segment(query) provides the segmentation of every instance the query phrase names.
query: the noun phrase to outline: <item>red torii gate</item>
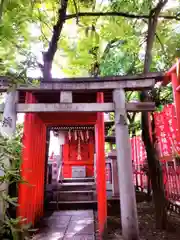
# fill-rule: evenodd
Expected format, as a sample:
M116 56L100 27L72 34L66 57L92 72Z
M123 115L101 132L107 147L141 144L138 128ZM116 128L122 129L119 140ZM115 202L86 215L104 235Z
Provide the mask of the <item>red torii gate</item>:
M161 73L150 73L145 75L129 76L124 76L93 78L70 79L69 81L61 79L48 82L42 82L39 86L27 85L20 85L16 88L20 95L19 101L16 105L16 111L26 113L24 127L23 147L21 174L24 179L29 184L20 184L19 189L19 199L18 215L33 223L43 216L45 165L46 154L47 150L46 143L46 134L47 126L51 125L64 124L70 125L75 123L79 125L92 124L95 126L96 150L97 191L98 213L99 230L101 235L105 229L107 218L106 181L105 173L104 130L104 121L103 112L110 112L115 111L115 121L119 177L121 208L121 218L123 229L123 235L129 239L133 237L138 239L138 229L135 196L133 182L132 167L130 145L128 137L128 129L126 119L126 111L135 111L139 112L144 111L153 111L155 108L154 103L125 103L125 97L124 90L139 90L152 88L157 80L159 80L163 77ZM8 90L8 84L4 81L2 86L0 86L1 91ZM79 100L76 95L84 93L83 97ZM0 111L3 112L3 106ZM71 102L68 101L71 97ZM46 94L48 91L48 98ZM51 94L51 100L49 93ZM72 100L74 95L74 101Z
M79 113L75 115L72 113L53 113L49 114L45 113L29 113L25 115L24 127L23 146L21 172L22 178L29 183L27 184L20 184L19 189L18 204L19 202L18 212L18 216L22 216L27 219L26 222L35 223L39 218L43 216L44 206L44 187L46 158L46 154L48 151L46 143L46 135L47 127L49 126L61 124L72 125L74 124L79 125L96 125L95 131L96 143L96 154L97 164L96 168L97 172L97 195L99 204L98 207L99 231L103 232L106 221L107 211L106 188L105 165L105 152L104 147L105 143L104 130L104 114L100 112L98 113ZM36 98L30 93L26 93L26 103L36 103ZM104 100L103 93L98 92L97 95L97 102L102 104Z
M96 127L96 138L97 176L98 208L99 230L101 234L104 230L104 226L106 225L107 211L106 186L105 170L104 133L104 120L103 113L99 112L94 114L90 113L77 113L80 115L71 115L74 113L67 113L65 120L63 117L63 113L51 113L52 117L51 118L45 113L30 113L26 114L24 126L24 135L23 142L24 146L23 153L22 170L21 168L22 177L30 184L21 184L19 188L19 200L18 215L27 218L27 221L33 223L43 215L44 190L45 168L45 162L47 149L46 148L46 129L49 125L62 123L71 124L76 122L76 124L94 124ZM177 113L178 127L180 130L180 106L179 75L177 75L177 69L180 65L180 61L177 62L179 63L175 65L165 74L163 82L164 85L171 81L172 83L176 108ZM26 103L36 103L38 99L31 93L26 93ZM97 103L104 103L104 95L102 91L97 94ZM74 119L70 121L69 119Z

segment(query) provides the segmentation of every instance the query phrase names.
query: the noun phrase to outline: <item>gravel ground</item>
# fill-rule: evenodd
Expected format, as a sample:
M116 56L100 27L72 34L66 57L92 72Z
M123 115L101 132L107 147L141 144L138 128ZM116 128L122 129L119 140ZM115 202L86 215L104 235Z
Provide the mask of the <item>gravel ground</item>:
M169 225L169 230L167 231L156 230L155 221L154 211L153 207L151 203L143 202L142 203L138 203L138 216L139 224L140 236L140 240L180 240L180 216L173 213L170 213L169 217L168 218L170 224ZM117 209L117 213L116 215L114 214L115 210L112 205L111 207L113 214L113 216L108 216L108 225L107 232L104 238L105 240L107 239L114 240L118 239L119 240L123 240L121 233L121 230L119 213L118 209ZM98 240L98 233L96 239ZM118 207L116 205L115 208L116 208ZM109 215L111 215L110 212Z

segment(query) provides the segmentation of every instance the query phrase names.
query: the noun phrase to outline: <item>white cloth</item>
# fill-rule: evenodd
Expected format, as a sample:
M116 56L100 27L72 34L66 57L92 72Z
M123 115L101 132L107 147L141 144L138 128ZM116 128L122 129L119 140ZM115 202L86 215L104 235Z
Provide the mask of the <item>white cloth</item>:
M17 117L16 110L16 105L17 95L16 91L11 91L13 92L9 92L6 97L5 103L3 116L0 128L0 133L5 137L10 137L14 134L16 127L16 121Z

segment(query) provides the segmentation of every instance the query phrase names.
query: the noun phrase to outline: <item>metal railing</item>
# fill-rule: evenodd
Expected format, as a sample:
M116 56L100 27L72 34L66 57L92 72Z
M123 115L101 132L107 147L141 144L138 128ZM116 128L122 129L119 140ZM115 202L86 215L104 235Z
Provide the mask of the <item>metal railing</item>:
M63 183L62 182L63 178L62 171L63 167L63 163L61 160L60 164L57 177L57 182Z

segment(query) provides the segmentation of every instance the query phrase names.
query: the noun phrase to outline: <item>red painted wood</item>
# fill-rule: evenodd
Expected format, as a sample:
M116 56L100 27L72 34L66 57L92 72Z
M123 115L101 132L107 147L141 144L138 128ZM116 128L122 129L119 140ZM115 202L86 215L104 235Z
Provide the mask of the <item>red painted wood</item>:
M94 166L92 165L86 165L86 176L89 177L95 176L94 175Z
M97 117L96 113L39 113L38 115L43 121L47 126L51 125L55 126L53 125L94 125L96 122L96 117Z
M30 131L31 123L32 119L32 115L31 114L27 114L25 115L24 128L23 143L24 147L22 151L22 156L21 175L22 177L26 182L29 178L29 173L28 169L30 168L30 161L28 161L30 148L27 147L30 145L30 139L31 139L28 135ZM28 210L26 206L28 190L27 185L23 184L20 184L19 186L18 199L19 203L18 212L18 216L27 216L28 214L27 210ZM33 103L34 101L33 96L30 94L26 94L26 103Z
M81 125L79 126L86 125L95 125L97 117L96 113L50 113L52 114L46 113L39 113L39 115L42 120L46 125L46 126L61 125L65 125L69 126L74 125ZM90 159L92 159L92 163L89 161L80 161L82 162L74 161L69 161L67 165L66 163L63 167L63 175L66 179L72 177L72 166L77 166L77 165L81 166L86 165L86 169L87 176L93 176L94 174L94 168L93 164L94 156L94 150L92 150L91 154L92 156L93 153L93 157L91 156ZM68 159L68 150L64 148L67 148L66 143L63 148L63 154L67 154L64 158L64 159Z
M70 169L70 165L68 164L63 164L63 177L66 178L71 178L72 176L71 170ZM69 144L67 143L68 144L64 144L63 147L63 159L68 159L69 157Z
M92 177L94 174L94 136L93 132L89 132L89 138L88 142L82 142L81 140L81 158L83 159L79 160L77 159L78 155L78 140L75 140L73 134L72 135L71 142L68 138L68 133L67 133L65 141L65 144L63 148L63 174L64 178L71 178L72 176L72 167L75 166L85 166L86 168L86 176L88 177ZM86 130L81 132L85 133L84 134L85 137L85 134Z
M177 117L178 129L180 133L180 92L176 90L179 85L178 78L176 74L177 73L172 73L171 76L172 85L173 89L174 100L176 111L176 115Z
M180 59L177 59L176 65L175 63L166 73L167 76L171 76L172 73L176 73L177 65L179 64L180 66Z
M96 163L97 183L97 191L98 211L98 219L100 235L102 235L105 229L107 218L107 206L106 187L106 174L105 155L105 145L104 126L104 114L102 113L97 113L96 132ZM103 93L99 92L98 94L97 92L97 102L101 103L105 100L104 99Z
M44 190L44 184L46 141L46 130L47 126L54 125L94 125L96 122L96 114L86 113L51 113L53 114L45 113L41 113L37 114L25 114L24 130L23 143L24 147L22 151L22 159L21 174L24 180L28 182L28 184L20 184L19 189L19 194L18 199L19 205L17 215L27 219L26 223L27 222L35 223L43 214ZM87 165L87 176L92 176L93 172L94 144L95 143L90 143L88 147L84 145L84 158L87 158L86 152L89 151L88 161L83 160L79 164L76 160L76 163L72 158L68 163L63 169L63 173L65 177L71 177L72 172L71 169L73 165ZM35 99L31 93L26 93L26 103L35 103ZM64 148L63 153L68 160L69 153L69 144L65 144L63 148Z
M163 85L165 86L166 85L170 82L171 82L171 76L173 73L177 73L177 69L178 71L177 66L179 65L180 67L180 59L176 59L176 63L165 73L162 84Z
M28 182L28 184L20 184L19 189L19 193L18 200L19 204L18 211L18 216L23 216L21 217L28 219L25 221L33 223L43 214L44 190L44 181L45 159L46 135L46 126L38 116L38 114L26 114L25 118L24 127L24 132L23 143L24 147L22 153L22 159L21 174L24 180ZM26 102L30 103L34 103L35 99L32 94L28 93L26 95Z

